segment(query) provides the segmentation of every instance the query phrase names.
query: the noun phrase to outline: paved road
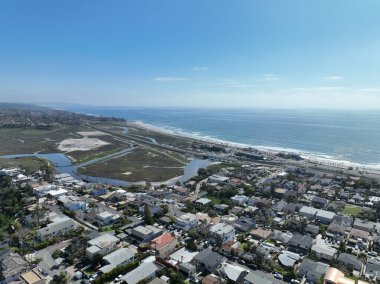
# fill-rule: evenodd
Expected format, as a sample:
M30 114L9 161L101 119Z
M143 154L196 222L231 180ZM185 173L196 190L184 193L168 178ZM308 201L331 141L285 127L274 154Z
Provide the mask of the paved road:
M52 276L60 273L61 271L58 269L52 270L52 267L56 265L56 263L52 256L53 253L58 250L62 249L66 247L70 244L71 240L67 240L60 243L52 245L36 252L35 253L35 258L37 259L41 259L40 263L38 265L39 268L45 271L50 275Z
M257 270L253 271L261 276L266 278L272 281L273 281L274 284L289 284L286 282L275 278L273 274L269 273L259 270Z

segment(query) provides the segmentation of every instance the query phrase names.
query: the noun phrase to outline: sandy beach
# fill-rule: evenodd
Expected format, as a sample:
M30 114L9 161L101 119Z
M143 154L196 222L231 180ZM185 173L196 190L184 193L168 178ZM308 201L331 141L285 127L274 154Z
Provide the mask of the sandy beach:
M278 149L262 149L249 145L231 142L212 138L197 136L185 133L176 133L176 132L152 125L143 123L142 122L128 121L127 123L128 127L133 127L144 130L149 132L153 132L167 136L178 137L200 143L206 143L212 145L223 147L229 152L237 152L241 151L250 152L263 155L267 159L263 161L255 161L255 163L270 164L274 163L275 164L287 166L295 166L314 169L329 172L338 172L344 174L358 176L364 176L376 179L380 179L380 165L364 165L348 161L338 160L331 158L317 156L315 155ZM279 153L294 153L302 158L300 161L280 158L275 155Z

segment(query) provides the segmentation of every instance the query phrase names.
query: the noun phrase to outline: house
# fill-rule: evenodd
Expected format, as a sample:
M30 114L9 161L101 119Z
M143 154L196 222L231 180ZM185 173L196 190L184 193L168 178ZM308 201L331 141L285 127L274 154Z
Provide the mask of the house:
M17 253L14 253L8 250L7 250L0 252L0 263L2 278L0 281L1 284L10 283L10 282L18 280L19 276L29 268L29 264Z
M140 214L144 214L145 206L148 206L152 215L160 214L159 213L163 210L161 206L159 204L151 203L150 203L146 201L140 206L139 207L139 212Z
M75 223L71 218L64 216L66 217L57 217L51 220L53 221L45 227L38 229L36 233L38 239L43 240L50 239L50 238L62 236L71 231L75 229Z
M270 230L266 230L261 228L257 228L250 231L250 235L255 239L260 240L265 240L269 238L272 233Z
M222 244L228 241L233 240L234 240L235 235L235 231L234 227L228 224L224 223L219 223L212 226L211 225L210 232L210 237L212 242L216 244L220 240Z
M197 266L198 270L203 271L212 272L217 269L217 268L221 263L223 259L221 255L216 252L212 251L212 249L210 248L206 248L201 251L194 257L192 262Z
M215 204L213 207L215 211L219 214L222 214L223 215L227 213L228 211L229 206L225 204Z
M296 212L300 212L299 211L303 206L301 204L297 203L289 203L283 207L282 212L286 213L287 214L291 214Z
M88 247L86 250L86 256L91 259L96 255L98 254L102 256L106 255L111 252L116 248L118 241L119 243L119 238L107 233L88 241Z
M185 247L182 247L182 248L169 255L168 259L168 263L173 266L177 266L180 264L190 263L198 253L199 252L194 252L189 250Z
M308 235L302 235L297 233L289 240L288 245L288 249L293 252L295 252L301 254L307 254L314 243L314 239L312 238Z
M156 252L156 256L161 258L163 259L170 255L175 249L178 242L177 241L176 237L174 235L167 233L165 233L160 236L156 238L151 241L151 248L155 250Z
M367 249L368 247L369 233L366 231L361 230L354 228L352 228L350 234L349 233L348 245L355 246L357 246L362 249Z
M294 267L294 266L300 259L300 255L289 251L282 251L280 255L278 256L278 260L281 265L285 267Z
M311 224L308 224L305 228L305 232L310 235L316 237L318 235L319 231L319 226Z
M320 262L316 262L309 259L305 258L299 267L299 273L302 277L306 277L307 281L314 283L315 283L319 280L326 274L329 267L329 265Z
M303 206L299 211L300 215L310 220L314 219L316 214L317 214L318 210L319 209L315 209L317 208L307 206Z
M47 195L48 192L54 190L58 189L57 188L55 185L51 184L45 184L47 185L42 185L35 188L33 190L34 193L41 197Z
M251 199L252 201L249 205L257 206L259 208L271 208L272 206L272 201L271 199L263 198L254 198L256 199Z
M120 248L115 251L103 257L103 261L107 264L99 269L103 273L107 273L111 271L113 269L119 266L126 265L132 261L133 261L135 255L130 249L126 248Z
M369 283L361 280L359 280L357 282L353 279L346 277L345 277L344 273L336 268L330 267L327 271L327 272L324 279L323 284L367 284Z
M328 227L326 231L326 236L332 239L339 241L343 241L345 237L346 232L344 226L343 226L337 222L333 221Z
M224 276L223 278L228 280L229 282L236 283L239 277L242 272L247 272L247 269L236 264L225 262L223 262L219 270L220 274L221 274Z
M293 236L292 234L279 231L280 230L274 230L273 234L271 235L270 239L275 241L279 244L287 244Z
M90 190L89 194L96 197L103 195L104 195L108 194L108 190L106 188L102 187L100 188L94 188Z
M214 183L218 184L227 183L229 180L229 178L224 176L217 175L213 175L208 178L208 183Z
M363 220L358 218L356 218L354 222L353 227L354 228L365 231L369 233L372 233L374 229L375 225L375 223L367 220Z
M155 237L156 238L162 234L163 232L162 230L153 226L149 225L147 226L139 226L135 228L133 228L131 232L131 236L138 241L143 243L152 241Z
M197 217L193 214L189 213L187 213L180 216L178 217L175 222L174 227L178 229L186 231L197 226L198 225L198 221Z
M88 203L80 199L79 197L75 196L60 196L58 200L62 203L65 208L71 211L86 210L88 209Z
M276 212L282 212L284 207L289 203L285 202L287 201L281 200L280 201L273 205L272 209Z
M318 259L320 260L329 261L333 260L336 256L337 254L337 250L327 245L324 239L316 239L316 244L311 247L311 251L314 256Z
M361 272L361 271L363 267L363 263L355 256L351 254L345 253L340 253L337 259L337 262L342 265L343 265L344 268L349 269L355 270Z
M244 251L241 247L241 243L237 241L236 242L232 240L225 242L222 246L222 251L229 253L231 253L233 250L236 255L241 255L245 252Z
M46 192L48 193L46 194L55 199L59 199L59 198L68 194L69 192L68 190L61 188L57 188L57 189Z
M333 212L328 211L320 209L321 210L318 210L315 216L315 219L319 222L323 224L330 224L333 220L335 216L335 213Z
M156 272L163 268L162 267L154 262L142 262L138 267L121 277L121 281L123 281L128 284L135 284L143 280L152 278L156 276Z
M115 223L119 220L120 220L120 216L116 214L113 214L109 212L105 211L98 213L95 218L96 222L101 226L106 226Z
M237 231L243 232L247 232L249 231L256 226L256 222L253 220L249 218L246 218L242 217L244 218L239 218L234 222L232 224Z
M4 176L8 176L12 177L16 176L22 172L23 171L19 168L4 168L0 170L0 177L1 175Z
M328 203L328 200L327 199L316 196L312 199L312 200L311 204L315 207L320 208L325 208Z
M238 282L238 283L249 284L271 284L275 283L273 281L263 277L256 272L254 271L249 271L248 274L245 275L242 282Z
M274 191L274 196L278 198L283 198L285 194L288 190L284 188L276 188Z
M235 203L241 205L243 205L247 203L249 199L247 196L243 195L236 195L232 197L231 196L231 200Z
M219 284L221 283L219 279L218 279L216 275L210 274L208 275L202 279L202 284Z
M341 215L336 214L333 221L338 223L343 226L346 232L347 232L351 231L353 222L353 218L349 216Z
M26 284L43 284L47 283L47 281L41 273L39 273L37 269L33 269L23 273L20 276L20 280L24 280Z
M207 207L212 205L212 201L210 199L206 198L201 198L199 199L194 202L194 206L199 209L203 209Z

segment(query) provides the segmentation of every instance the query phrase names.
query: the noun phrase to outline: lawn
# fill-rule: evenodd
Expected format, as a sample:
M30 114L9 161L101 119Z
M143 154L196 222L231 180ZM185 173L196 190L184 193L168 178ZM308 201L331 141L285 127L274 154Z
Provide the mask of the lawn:
M207 198L210 199L213 205L218 204L220 204L220 200L216 197L212 195L208 195Z
M343 208L343 213L348 214L346 215L358 216L359 216L359 215L361 211L361 207L360 207L353 205L346 205L344 209Z

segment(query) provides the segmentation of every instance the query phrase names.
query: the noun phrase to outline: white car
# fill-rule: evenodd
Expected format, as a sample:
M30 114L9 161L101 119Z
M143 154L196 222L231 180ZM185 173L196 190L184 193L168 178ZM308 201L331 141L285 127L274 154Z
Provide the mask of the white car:
M283 277L280 273L276 272L274 273L274 277L280 280L283 280Z

